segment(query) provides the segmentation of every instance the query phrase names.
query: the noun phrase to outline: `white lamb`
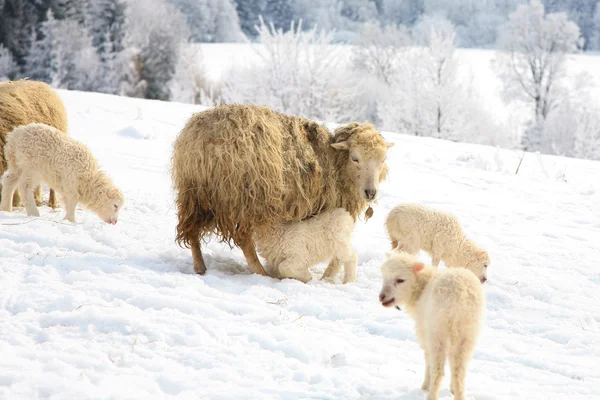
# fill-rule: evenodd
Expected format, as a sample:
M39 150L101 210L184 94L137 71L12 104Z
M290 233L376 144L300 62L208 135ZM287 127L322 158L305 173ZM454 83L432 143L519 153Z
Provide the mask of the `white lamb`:
M77 203L82 203L85 207L97 214L102 220L110 224L116 224L119 212L124 203L124 196L107 175L100 171L96 160L88 148L83 144L45 124L34 123L15 128L7 138L5 152L8 168L3 179L1 210L11 212L12 204L10 200L16 187L19 186L24 196L27 215L40 216L34 200L33 189L43 181L62 195L66 210L66 219L75 223L75 211Z
M267 272L272 276L280 278L293 278L306 283L313 278L308 268L318 263L331 262L321 278L333 278L340 270L342 264L344 264L344 276L343 283L353 282L356 278L357 257L351 246L350 240L355 222L349 213L343 208L337 208L320 214L300 222L287 223L269 227L265 227L255 231L254 238L259 252L267 261Z
M427 400L437 400L446 360L448 357L451 371L451 390L455 400L465 400L465 380L467 365L473 354L480 332L485 304L482 286L474 274L464 268L443 269L439 270L425 265L415 256L402 252L387 253L388 258L381 267L383 282L379 299L384 307L402 306L414 320L418 341L425 354L426 369L422 389L428 392Z
M447 267L464 267L472 271L484 283L487 279L487 269L490 262L490 258L487 252L479 247L472 241L467 238L457 218L451 214L423 205L409 203L396 206L389 212L385 224L387 231L392 243L392 249L406 252L412 254L416 254L422 249L431 255L433 266L437 268L441 259Z

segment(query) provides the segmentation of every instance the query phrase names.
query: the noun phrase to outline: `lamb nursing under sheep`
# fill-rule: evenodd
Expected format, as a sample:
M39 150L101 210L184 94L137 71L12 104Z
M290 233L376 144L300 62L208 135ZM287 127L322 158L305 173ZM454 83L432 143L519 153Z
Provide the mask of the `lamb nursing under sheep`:
M309 268L314 265L323 262L331 262L324 273L322 278L332 278L338 274L342 263L344 267L344 276L343 283L353 282L356 278L356 270L357 258L350 241L355 222L354 218L343 208L337 208L320 214L300 222L283 223L271 227L266 225L255 231L254 236L259 254L267 259L267 273L278 278L293 278L307 283L312 277Z
M463 268L437 269L426 266L415 256L402 252L388 253L388 258L381 267L383 282L379 298L384 307L402 306L414 320L418 341L425 354L426 369L422 389L429 392L427 400L437 400L446 360L448 357L451 371L451 390L455 400L465 400L465 380L467 365L473 354L480 332L485 305L485 300L481 285L473 273Z
M4 149L8 134L16 127L33 123L43 123L56 128L59 134L67 134L67 115L65 107L57 92L44 82L25 80L0 82L0 178L6 170L6 163ZM50 190L48 205L53 208L57 207L56 195L52 187ZM41 185L35 189L35 201L38 206L42 204ZM14 191L13 206L19 206L21 202L19 191Z
M4 175L0 210L12 212L11 198L15 188L20 186L24 196L27 215L40 216L33 198L33 188L44 181L63 196L66 210L66 219L75 223L75 211L77 203L82 203L85 207L97 214L102 220L110 224L116 224L119 212L124 202L124 196L107 175L99 169L96 159L85 145L65 135L61 135L55 128L44 124L30 124L13 129L6 142L5 151L8 169Z
M392 249L398 250L412 254L416 254L421 250L428 252L432 258L432 266L437 267L441 259L447 267L464 267L470 270L484 283L487 279L487 270L490 260L488 253L466 237L459 221L455 216L428 206L410 203L399 205L392 209L387 216L385 224L387 231L392 243Z
M354 122L337 128L333 134L324 126L304 118L282 114L264 106L231 104L218 106L193 115L175 141L172 163L172 179L177 198L178 220L176 240L181 245L191 247L195 273L204 274L206 270L199 241L214 233L224 241L235 244L241 248L252 272L266 275L255 249L253 233L265 226L272 226L288 222L298 222L335 208L345 208L355 220L376 197L379 184L387 175L386 157L388 148L392 146L371 125Z

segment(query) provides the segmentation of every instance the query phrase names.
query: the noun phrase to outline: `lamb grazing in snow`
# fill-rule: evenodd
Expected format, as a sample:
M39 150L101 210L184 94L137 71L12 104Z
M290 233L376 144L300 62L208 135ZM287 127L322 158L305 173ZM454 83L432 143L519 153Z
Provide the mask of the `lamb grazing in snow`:
M440 270L426 266L415 256L404 252L387 253L387 259L381 267L383 282L379 298L384 307L402 306L414 320L418 341L425 354L426 369L422 389L428 392L427 400L437 400L441 382L444 374L444 365L448 357L451 373L451 390L455 400L465 400L465 380L467 365L473 354L480 332L485 304L482 286L473 273L463 268L444 269Z
M267 261L267 271L270 275L280 278L293 278L306 283L312 278L309 268L318 263L331 261L322 278L334 278L344 263L344 278L343 283L353 282L356 278L356 271L357 257L351 246L350 239L356 221L344 208L336 208L299 222L284 223L273 226L264 226L254 232L254 237L259 252Z
M354 122L337 128L333 134L326 127L308 119L282 114L264 106L231 104L222 105L194 114L189 120L175 141L172 162L172 180L177 197L178 219L176 240L180 245L191 247L195 273L204 274L206 270L199 241L215 234L223 240L241 248L252 272L267 275L254 248L253 233L263 227L292 222L298 222L335 208L344 208L356 219L376 197L379 184L386 176L388 168L385 162L388 150L391 146L373 126Z
M14 128L31 123L43 123L54 127L62 134L67 134L67 115L65 107L57 92L44 82L25 80L0 82L0 178L6 170L6 164L4 150L7 136ZM52 187L50 190L48 205L53 208L57 207L56 195ZM35 201L38 206L42 204L41 185L35 189ZM13 206L19 206L21 202L19 191L14 191Z
M33 187L43 182L55 188L63 197L66 210L66 219L75 223L75 208L79 202L95 213L104 221L110 224L116 224L119 212L124 202L124 196L105 173L100 171L96 159L85 145L65 135L59 134L56 129L48 125L36 123L18 127L9 134L5 149L8 170L4 175L0 210L12 212L11 198L15 188L19 185L24 194L27 215L39 216L39 212L33 200Z
M397 206L390 211L386 219L385 225L392 244L392 249L399 250L412 254L416 254L421 250L428 252L432 258L432 266L437 267L441 259L447 267L464 267L470 270L484 283L487 279L487 270L490 260L489 254L467 238L457 218L452 215L427 206L410 203L406 203Z

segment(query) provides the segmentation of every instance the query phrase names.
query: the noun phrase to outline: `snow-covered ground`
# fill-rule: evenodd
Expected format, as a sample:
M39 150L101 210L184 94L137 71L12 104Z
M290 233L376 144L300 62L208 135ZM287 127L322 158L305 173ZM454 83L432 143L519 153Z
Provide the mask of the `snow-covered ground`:
M207 276L193 276L191 254L174 243L176 217L169 173L172 141L190 115L201 108L188 105L61 91L70 116L70 135L88 144L128 198L116 227L105 224L87 210L77 210L78 224L63 222L64 211L41 207L41 218L27 218L22 209L12 214L0 213L0 399L415 399L425 398L420 389L424 364L411 321L404 312L382 308L377 301L380 284L379 268L389 247L382 225L388 210L402 200L431 204L456 214L474 239L489 250L492 260L485 289L487 322L466 379L469 399L600 399L600 163L527 154L516 176L519 152L384 133L388 140L396 142L388 157L391 173L371 221L358 223L352 240L359 256L358 281L349 285L279 280L249 274L241 251L212 241L206 250ZM452 399L446 377L440 397Z

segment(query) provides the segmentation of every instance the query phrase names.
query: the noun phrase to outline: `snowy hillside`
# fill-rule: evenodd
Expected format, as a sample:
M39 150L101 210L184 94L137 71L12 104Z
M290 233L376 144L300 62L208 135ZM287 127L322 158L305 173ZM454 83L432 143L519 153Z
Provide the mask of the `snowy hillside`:
M527 154L516 176L520 154L513 151L384 133L387 139L396 143L387 157L391 172L372 220L357 223L352 241L359 256L358 281L349 285L279 280L249 274L241 251L211 241L205 253L208 269L206 276L193 275L191 252L174 244L176 218L169 172L172 141L189 116L200 107L61 90L70 118L70 134L88 145L128 198L116 226L106 225L88 211L77 210L77 225L62 221L65 211L41 207L41 218L27 218L22 209L12 214L0 213L0 399L395 399L420 400L424 361L407 314L381 307L377 300L381 282L379 268L389 247L382 224L389 209L401 201L413 201L433 205L456 214L474 240L486 247L492 258L485 290L487 300L486 325L467 375L467 399L600 399L600 317L600 162ZM447 376L440 397L451 400Z

